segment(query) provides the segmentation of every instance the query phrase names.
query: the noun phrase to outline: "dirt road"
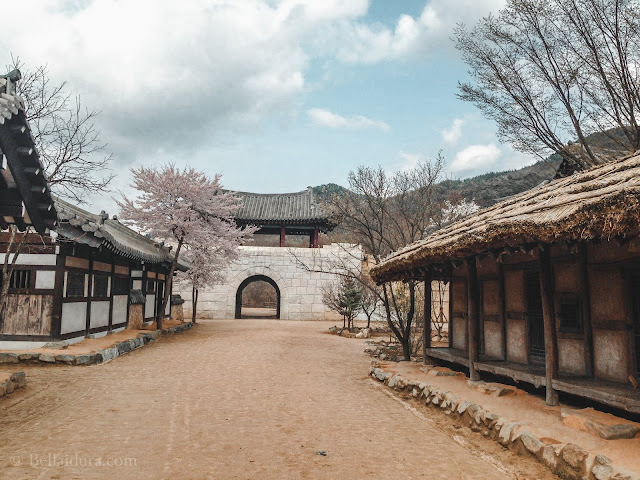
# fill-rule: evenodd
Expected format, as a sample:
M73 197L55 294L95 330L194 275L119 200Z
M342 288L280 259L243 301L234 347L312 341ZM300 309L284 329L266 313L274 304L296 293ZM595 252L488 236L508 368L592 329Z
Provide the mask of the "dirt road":
M24 367L29 381L28 387L0 400L3 421L0 430L0 478L25 479L340 479L378 478L475 479L552 478L531 462L502 451L493 442L422 415L428 411L413 411L367 378L370 359L362 354L363 341L324 334L328 323L266 320L236 320L232 321L203 321L184 334L164 337L161 341L106 364L88 367Z

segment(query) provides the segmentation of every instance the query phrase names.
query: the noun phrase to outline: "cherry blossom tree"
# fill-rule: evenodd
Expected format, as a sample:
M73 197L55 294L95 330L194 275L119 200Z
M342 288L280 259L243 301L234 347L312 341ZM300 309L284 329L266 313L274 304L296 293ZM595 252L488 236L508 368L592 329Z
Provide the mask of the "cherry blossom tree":
M121 210L120 215L124 222L136 228L142 233L163 241L172 247L173 257L167 284L161 306L156 317L157 328L162 329L162 317L168 301L179 256L184 251L193 260L195 269L193 277L199 285L213 280L223 263L234 258L234 250L251 236L252 230L248 229L243 230L236 226L233 216L241 206L241 201L233 192L224 191L220 183L221 175L217 174L212 179L190 167L180 170L170 163L162 166L131 168L134 179L131 186L140 192L137 198L131 200L125 196L118 204Z

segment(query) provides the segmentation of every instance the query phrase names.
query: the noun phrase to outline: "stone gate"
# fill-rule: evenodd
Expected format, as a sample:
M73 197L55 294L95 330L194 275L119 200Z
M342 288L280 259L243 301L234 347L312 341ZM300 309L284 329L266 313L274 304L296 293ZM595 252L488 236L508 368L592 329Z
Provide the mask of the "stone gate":
M242 290L253 281L267 281L275 288L277 300L277 317L281 319L302 320L322 320L336 317L322 303L323 287L337 279L335 273L344 268L360 272L362 253L360 246L336 244L320 247L319 234L329 232L334 226L327 215L316 201L312 188L308 187L306 191L284 194L272 194L238 193L243 202L243 208L235 215L235 222L240 226L258 226L255 235L266 235L279 236L279 247L248 246L240 247L241 253L239 260L231 265L225 273L225 282L199 292L197 315L206 318L229 319L240 318ZM299 237L296 246L300 244L300 237L309 239L308 248L287 246L287 234ZM185 309L191 310L191 291L179 291L186 302Z

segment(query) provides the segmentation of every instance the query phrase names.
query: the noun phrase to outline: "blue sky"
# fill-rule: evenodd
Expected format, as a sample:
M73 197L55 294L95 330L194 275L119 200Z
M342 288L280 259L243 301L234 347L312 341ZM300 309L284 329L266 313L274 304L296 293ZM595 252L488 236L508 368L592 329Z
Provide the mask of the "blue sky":
M84 103L103 112L96 123L113 156L114 188L129 193L129 167L172 161L179 165L191 165L212 174L221 171L226 188L259 192L299 191L308 186L332 182L345 185L348 172L363 164L382 165L390 171L409 167L419 159L433 158L441 148L447 161L447 175L461 178L485 172L518 167L536 161L498 143L493 124L485 120L473 106L455 99L457 81L466 78L466 69L450 39L455 23L473 24L482 16L499 10L504 0L192 0L185 2L174 0L28 0L3 6L7 18L30 19L26 22L11 22L0 37L0 55L7 64L11 52L29 65L47 64L54 80L68 82L69 89L80 94ZM116 213L113 194L88 199L92 208Z

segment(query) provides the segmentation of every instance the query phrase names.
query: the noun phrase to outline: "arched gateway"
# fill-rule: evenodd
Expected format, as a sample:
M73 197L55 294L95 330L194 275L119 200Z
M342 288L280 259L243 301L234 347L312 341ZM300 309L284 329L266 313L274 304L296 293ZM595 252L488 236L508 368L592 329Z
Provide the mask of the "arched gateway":
M311 187L304 191L287 194L270 194L238 193L243 201L243 207L235 217L237 225L254 225L258 227L255 235L275 235L275 246L240 246L241 254L239 260L231 265L225 273L226 282L199 292L198 315L207 318L233 319L242 316L238 309L243 289L258 278L268 282L276 289L278 300L277 317L281 319L304 320L321 320L335 317L322 303L323 288L329 283L335 281L335 275L326 272L336 270L341 266L348 265L353 269L360 269L361 250L359 246L336 244L320 247L318 239L320 233L327 233L334 227L316 202ZM314 266L325 273L309 271L301 265ZM287 236L296 236L296 243L287 242ZM190 299L191 293L181 292L183 298ZM188 299L184 307L188 310L192 307Z
M245 288L252 283L262 281L268 283L274 288L276 295L276 313L275 318L280 319L281 297L280 290L276 282L275 282L269 277L262 275L255 275L244 280L239 286L236 294L235 313L235 319L239 319L242 318L242 306L243 292Z

